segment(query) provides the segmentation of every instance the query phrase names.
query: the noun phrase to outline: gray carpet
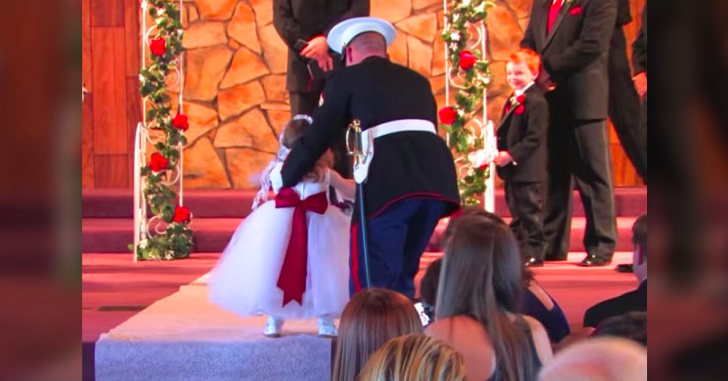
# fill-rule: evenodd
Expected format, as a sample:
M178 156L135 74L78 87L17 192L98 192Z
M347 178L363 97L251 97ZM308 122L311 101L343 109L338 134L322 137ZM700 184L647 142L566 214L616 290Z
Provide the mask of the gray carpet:
M315 319L303 321L290 321L285 324L282 338L274 339L265 338L262 333L266 317L241 318L209 304L205 276L190 285L182 287L179 292L157 302L101 337L96 346L96 380L101 381L230 381L326 381L330 380L331 354L331 340L316 337Z

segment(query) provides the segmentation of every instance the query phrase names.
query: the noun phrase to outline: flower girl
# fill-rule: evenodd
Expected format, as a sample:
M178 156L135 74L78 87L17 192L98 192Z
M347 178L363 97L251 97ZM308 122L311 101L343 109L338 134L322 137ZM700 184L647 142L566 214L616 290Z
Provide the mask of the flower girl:
M280 148L277 156L261 174L261 189L254 202L253 211L237 228L211 275L209 286L211 302L242 316L268 314L264 335L270 337L279 337L285 319L302 319L318 317L318 332L320 336L335 336L337 332L333 319L338 317L349 299L348 290L349 267L348 262L350 217L337 207L329 204L328 192L331 185L345 198L353 199L355 191L353 180L345 180L331 168L333 158L330 151L323 155L309 174L293 188L282 188L280 173L283 162L294 143L312 122L310 116L298 115L285 124L279 140ZM275 200L266 201L271 185L276 195Z

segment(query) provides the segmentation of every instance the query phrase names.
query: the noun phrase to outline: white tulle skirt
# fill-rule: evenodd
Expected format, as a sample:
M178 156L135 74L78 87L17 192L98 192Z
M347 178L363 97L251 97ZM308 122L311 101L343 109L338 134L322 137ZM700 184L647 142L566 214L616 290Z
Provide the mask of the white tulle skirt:
M240 224L211 274L209 288L211 301L223 308L243 316L265 314L288 319L301 319L319 316L339 317L349 298L348 289L349 267L348 263L350 218L335 206L329 206L323 215L310 212L306 213L308 225L308 272L302 306L295 300L282 307L283 291L276 286L291 234L293 208L275 209L275 201L268 201L256 209Z

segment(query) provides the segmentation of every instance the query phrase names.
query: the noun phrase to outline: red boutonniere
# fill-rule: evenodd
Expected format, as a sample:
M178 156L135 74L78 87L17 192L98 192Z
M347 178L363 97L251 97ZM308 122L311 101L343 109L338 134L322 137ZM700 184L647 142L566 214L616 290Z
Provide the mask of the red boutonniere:
M582 8L581 6L577 6L569 10L569 14L572 15L578 15L582 13Z
M443 124L450 125L456 120L458 115L456 110L451 107L445 107L439 111L439 116L440 120Z
M191 214L190 213L189 208L185 207L177 206L173 217L173 221L177 223L189 222L191 218Z
M506 109L506 113L509 112L512 107L516 107L517 108L513 111L517 115L522 115L525 110L525 108L523 104L525 100L525 94L518 95L520 96L510 98L510 103L507 105Z

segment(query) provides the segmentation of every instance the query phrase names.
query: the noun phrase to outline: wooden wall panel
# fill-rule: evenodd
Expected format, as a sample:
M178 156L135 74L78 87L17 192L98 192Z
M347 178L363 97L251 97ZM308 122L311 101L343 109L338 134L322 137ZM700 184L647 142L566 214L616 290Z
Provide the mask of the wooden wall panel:
M82 176L82 188L91 188L95 186L94 174L95 172L93 125L93 94L87 94L82 104L82 131L81 154Z
M114 155L95 155L95 188L131 188L133 183L130 180L129 172L130 166L128 154L116 154Z
M96 154L128 154L128 137L126 113L125 48L124 27L119 27L103 28L92 28L92 44L93 56L92 69L94 80L93 92L94 96L94 150Z
M140 55L139 50L141 34L139 19L140 5L140 0L124 0L124 11L125 21L124 26L126 43L125 41L126 51L125 57L126 69L126 76L132 76L137 77L140 69Z
M91 23L90 0L82 0L82 82L87 89L91 89L93 85L92 64L91 35Z
M124 0L90 0L90 7L92 15L92 26L98 26L107 27L111 26L116 27L124 27L124 15L125 7Z

